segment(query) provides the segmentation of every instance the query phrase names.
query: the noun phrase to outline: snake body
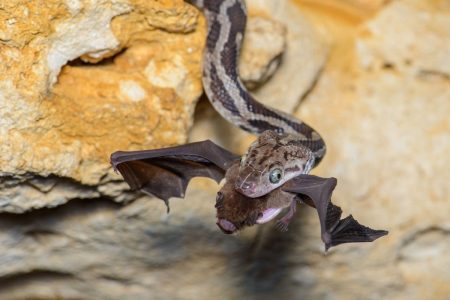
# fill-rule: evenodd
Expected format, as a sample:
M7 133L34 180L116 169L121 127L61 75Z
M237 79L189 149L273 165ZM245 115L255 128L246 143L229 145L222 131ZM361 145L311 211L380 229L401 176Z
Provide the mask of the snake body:
M247 12L245 4L242 0L193 0L189 2L204 12L207 21L208 31L204 53L203 70L203 83L206 95L216 110L228 121L246 131L260 136L265 132L270 131L282 136L282 140L290 145L290 158L295 160L295 153L300 153L302 166L297 169L295 174L306 173L320 162L326 151L325 142L315 130L305 123L288 114L266 106L257 101L247 90L239 77L238 61L247 20ZM250 166L254 169L258 169L257 165L261 160L268 161L272 153L261 151L253 156L246 155L243 167ZM260 146L257 142L250 147L248 154L257 151ZM298 151L292 149L293 145L297 145ZM250 178L245 174L240 174L240 177ZM262 137L263 141L268 139ZM280 183L284 183L287 179Z

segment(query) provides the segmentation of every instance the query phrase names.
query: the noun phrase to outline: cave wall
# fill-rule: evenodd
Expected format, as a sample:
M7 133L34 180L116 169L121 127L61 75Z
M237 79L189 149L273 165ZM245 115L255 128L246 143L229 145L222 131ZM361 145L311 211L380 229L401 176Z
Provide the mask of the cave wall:
M271 223L245 230L234 236L223 235L215 225L214 201L217 183L196 178L188 190L186 199L172 199L169 216L162 201L133 192L108 165L111 151L155 148L208 138L241 154L254 138L222 120L202 96L201 67L206 21L196 9L180 0L119 0L29 1L17 0L0 3L0 299L277 299L448 299L450 292L450 195L450 120L450 5L448 1L394 0L390 1L338 0L248 1L250 18L240 65L243 78L258 99L307 121L324 136L328 147L327 156L313 174L339 178L333 201L362 223L391 232L375 243L342 245L324 254L315 211L301 206L288 233L278 233Z

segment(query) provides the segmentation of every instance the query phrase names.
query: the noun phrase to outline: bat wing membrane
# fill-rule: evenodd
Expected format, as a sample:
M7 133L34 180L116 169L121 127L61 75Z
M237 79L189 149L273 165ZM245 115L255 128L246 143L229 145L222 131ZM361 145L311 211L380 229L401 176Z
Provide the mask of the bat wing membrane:
M331 247L344 243L361 242L371 242L388 233L386 230L375 230L360 224L350 215L341 220L342 209L331 202L331 195L337 183L336 178L321 178L316 176L304 174L292 179L284 184L282 190L293 193L298 193L300 198L305 200L305 203L316 208L318 213L321 229L321 236L327 250Z
M115 169L121 174L133 190L141 190L146 193L153 195L167 202L170 197L184 197L185 192L190 179L197 176L213 178L217 183L223 178L227 169L239 157L208 140L207 141L199 142L173 147L153 150L133 151L120 151L116 152L111 155L111 163Z

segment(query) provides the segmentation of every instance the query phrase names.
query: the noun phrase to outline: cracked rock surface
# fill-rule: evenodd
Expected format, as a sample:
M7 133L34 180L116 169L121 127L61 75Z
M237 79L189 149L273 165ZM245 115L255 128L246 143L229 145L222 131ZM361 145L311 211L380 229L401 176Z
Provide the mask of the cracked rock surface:
M201 93L201 64L206 24L200 12L181 0L155 0L27 1L17 0L0 3L0 299L408 299L449 299L450 216L450 141L449 137L450 83L450 7L447 1L393 0L317 0L248 0L250 20L240 67L244 79L260 101L296 115L317 129L327 141L327 156L313 174L339 178L333 201L349 214L370 227L389 230L389 235L373 243L341 245L324 255L315 211L299 205L297 216L287 233L277 233L272 223L248 229L234 236L223 235L215 225L214 198L219 185L210 180L194 179L184 199L171 199L171 213L167 216L164 202L133 192L109 166L109 156L112 151L157 148L206 138L241 154L254 138L223 121L204 98L196 105Z

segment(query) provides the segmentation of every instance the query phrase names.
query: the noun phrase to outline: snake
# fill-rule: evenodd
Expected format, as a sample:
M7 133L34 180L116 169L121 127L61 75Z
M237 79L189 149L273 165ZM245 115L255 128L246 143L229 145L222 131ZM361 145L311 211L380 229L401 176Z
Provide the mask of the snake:
M203 58L203 69L202 82L207 97L216 111L229 122L249 133L257 135L258 139L251 144L247 152L242 158L238 177L236 181L236 189L247 196L255 198L266 194L293 178L301 174L306 174L320 162L326 153L326 146L324 141L317 131L304 122L288 114L260 103L248 91L239 76L238 62L247 21L247 9L244 0L190 0L186 2L195 6L204 13L207 25L207 34Z

